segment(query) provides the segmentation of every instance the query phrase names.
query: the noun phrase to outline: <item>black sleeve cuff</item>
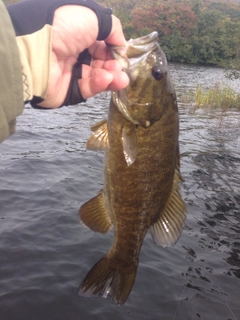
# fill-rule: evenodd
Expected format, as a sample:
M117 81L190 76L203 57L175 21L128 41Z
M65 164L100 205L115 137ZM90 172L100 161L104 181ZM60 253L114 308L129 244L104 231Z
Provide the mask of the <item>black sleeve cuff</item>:
M105 40L109 35L111 31L112 27L112 16L111 18L112 11L110 8L106 8L100 5L92 0L50 0L26 0L12 5L7 6L7 9L11 18L15 31L16 35L19 36L30 34L35 32L43 28L45 24L52 25L54 13L57 8L66 5L78 5L87 7L94 11L98 18L99 32L96 40Z

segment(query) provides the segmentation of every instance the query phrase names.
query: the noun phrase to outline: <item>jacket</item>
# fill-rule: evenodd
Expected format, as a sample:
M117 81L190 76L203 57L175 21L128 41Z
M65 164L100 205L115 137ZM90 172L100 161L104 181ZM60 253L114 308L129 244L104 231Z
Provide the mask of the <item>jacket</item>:
M23 100L23 93L22 74L20 58L14 30L8 13L2 0L0 0L0 143L11 134L15 132L16 118L19 115L23 112L24 105Z

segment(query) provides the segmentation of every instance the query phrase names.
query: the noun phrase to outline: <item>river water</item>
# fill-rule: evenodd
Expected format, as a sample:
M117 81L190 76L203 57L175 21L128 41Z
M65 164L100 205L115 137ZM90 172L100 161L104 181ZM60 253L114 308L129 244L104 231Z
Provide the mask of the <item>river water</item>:
M90 134L89 126L106 117L109 100L109 94L104 93L78 106L45 111L35 110L27 105L23 115L18 118L17 133L0 145L0 320L76 320L80 319L127 320L133 319L174 320L202 319L207 320L240 320L240 134L240 113L233 110L228 112L200 110L194 111L193 106L181 103L181 94L187 88L195 88L197 84L208 86L225 79L223 69L178 65L169 65L179 96L181 169L184 181L180 189L187 206L188 215L182 236L174 247L165 249L155 246L148 232L141 250L139 267L135 283L127 302L120 308L107 299L85 299L77 295L78 286L91 266L106 253L112 243L113 233L102 235L94 233L79 223L78 210L81 204L95 195L102 187L102 168L103 156L101 152L85 151L85 142ZM240 81L231 81L231 85L236 88L240 88Z

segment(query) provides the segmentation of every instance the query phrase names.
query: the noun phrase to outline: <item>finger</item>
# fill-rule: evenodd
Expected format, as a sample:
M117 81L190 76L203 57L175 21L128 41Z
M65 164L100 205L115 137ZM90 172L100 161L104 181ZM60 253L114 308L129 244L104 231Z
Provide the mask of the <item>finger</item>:
M121 72L113 71L109 73L111 73L113 77L113 79L109 85L107 89L107 90L116 91L124 89L129 83L129 79L126 73L122 71Z
M97 41L93 43L88 49L90 53L93 58L93 59L102 60L104 61L112 59L112 57L107 47L105 42L103 41Z
M108 38L104 41L99 41L95 42L89 47L89 51L93 58L97 59L106 60L112 59L112 57L105 43L117 46L126 46L127 44L126 40L124 36L121 23L119 19L113 15L112 16L112 29L110 34Z
M127 86L129 83L129 78L127 74L123 71L122 70L122 66L120 62L116 60L111 60L104 62L96 60L92 63L92 67L97 68L102 68L109 72L113 75L113 79L111 83L109 84L108 89L109 90L120 90Z
M91 65L92 68L100 68L104 69L108 71L121 71L122 69L122 67L119 61L115 60L101 61L103 60L94 60Z
M90 70L91 68L87 66L84 66L83 70L85 69L85 76L88 72L89 76L90 77L84 77L78 81L79 85L83 98L86 99L91 97L103 91L110 90L114 91L122 89L128 85L129 79L126 73L121 71L109 71L102 69L94 69Z
M78 81L81 93L84 99L87 99L103 91L106 91L109 85L113 80L113 75L107 71L102 69L93 69L88 71L91 75L88 77L84 77ZM84 65L84 70L88 67ZM82 73L84 74L85 73L86 75L86 71Z
M126 40L123 33L122 26L120 21L116 16L112 15L112 28L111 32L109 36L105 41L106 43L118 46L126 46L127 44Z

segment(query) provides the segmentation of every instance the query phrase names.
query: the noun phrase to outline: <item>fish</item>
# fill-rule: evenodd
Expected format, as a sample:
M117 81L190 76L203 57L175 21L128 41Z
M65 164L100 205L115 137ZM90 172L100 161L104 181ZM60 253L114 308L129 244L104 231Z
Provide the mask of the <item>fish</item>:
M140 250L148 228L154 241L159 246L166 247L174 245L180 236L183 228L186 216L186 207L180 193L180 188L179 184L183 181L180 172L179 133L179 116L176 95L169 71L166 57L158 42L158 33L154 31L147 35L134 39L130 39L125 47L110 46L109 50L114 58L118 60L129 77L129 85L124 89L111 93L111 99L108 114L108 118L92 126L92 134L85 145L87 149L105 151L104 166L104 178L103 189L92 199L83 204L79 211L79 218L85 225L95 232L106 233L114 227L114 237L112 247L90 270L79 287L78 294L84 297L91 297L98 296L109 299L119 305L123 305L127 299L133 287L138 266Z

